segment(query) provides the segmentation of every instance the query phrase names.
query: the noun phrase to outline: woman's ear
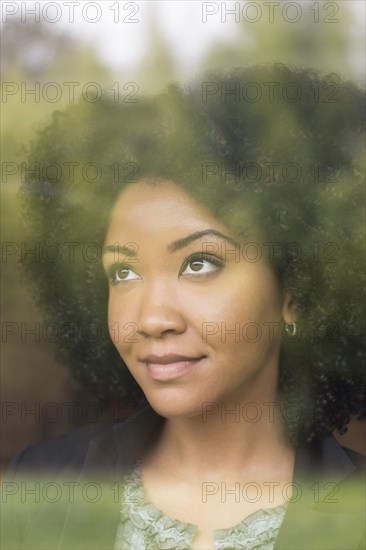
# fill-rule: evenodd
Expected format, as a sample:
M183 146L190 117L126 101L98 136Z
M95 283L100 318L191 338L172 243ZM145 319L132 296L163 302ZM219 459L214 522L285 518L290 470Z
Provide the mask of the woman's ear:
M288 289L284 289L284 295L282 311L282 317L286 324L296 322L297 312L297 306L294 301L291 291Z

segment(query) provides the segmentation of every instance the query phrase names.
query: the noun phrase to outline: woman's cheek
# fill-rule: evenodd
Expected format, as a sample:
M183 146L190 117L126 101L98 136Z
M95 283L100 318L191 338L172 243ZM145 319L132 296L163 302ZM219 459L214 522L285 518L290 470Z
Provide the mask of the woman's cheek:
M123 327L126 323L126 322L122 315L123 309L119 306L117 301L113 295L109 298L108 311L108 327L110 336L112 341L120 353L122 350L124 341L122 333Z

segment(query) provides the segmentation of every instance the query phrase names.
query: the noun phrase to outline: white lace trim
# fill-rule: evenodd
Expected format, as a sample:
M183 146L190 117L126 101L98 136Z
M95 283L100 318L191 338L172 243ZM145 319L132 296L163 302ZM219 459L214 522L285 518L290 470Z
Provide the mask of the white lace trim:
M131 473L124 477L123 486L120 518L115 545L115 550L190 550L198 527L192 524L172 519L164 514L150 502L147 499L141 476L140 464L137 463ZM285 504L273 508L261 509L246 517L239 523L233 527L213 531L215 550L273 550L280 526L283 520L287 505Z

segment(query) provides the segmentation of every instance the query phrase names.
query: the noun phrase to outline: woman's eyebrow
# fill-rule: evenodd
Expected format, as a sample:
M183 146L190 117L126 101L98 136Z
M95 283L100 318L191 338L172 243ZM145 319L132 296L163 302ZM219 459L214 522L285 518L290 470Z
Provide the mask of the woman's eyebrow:
M186 246L192 242L201 238L204 236L209 235L215 236L225 240L235 246L237 242L232 238L216 230L212 229L207 229L205 230L199 231L191 234L181 239L179 239L169 244L167 248L169 252L174 252L181 249Z

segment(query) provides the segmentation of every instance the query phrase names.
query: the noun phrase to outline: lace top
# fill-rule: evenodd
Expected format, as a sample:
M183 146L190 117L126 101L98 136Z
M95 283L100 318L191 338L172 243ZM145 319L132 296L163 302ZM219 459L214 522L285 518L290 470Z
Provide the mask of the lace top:
M125 476L123 482L121 510L115 545L115 550L190 550L198 528L196 525L175 520L165 515L150 502L148 501L142 481L140 464L137 463L131 473ZM259 510L246 517L239 523L233 527L215 530L213 534L215 550L273 550L277 535L286 510L287 504Z

